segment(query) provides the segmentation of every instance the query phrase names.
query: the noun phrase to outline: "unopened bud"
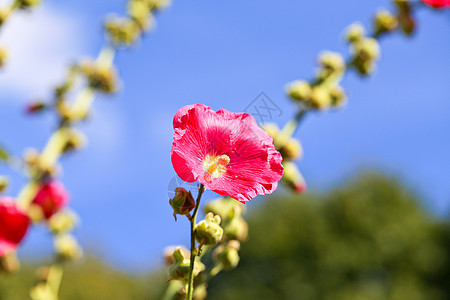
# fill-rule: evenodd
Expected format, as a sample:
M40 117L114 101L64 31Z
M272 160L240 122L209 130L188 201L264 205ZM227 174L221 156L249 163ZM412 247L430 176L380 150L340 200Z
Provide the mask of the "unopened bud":
M54 295L54 293L48 284L44 283L40 283L33 287L30 292L30 296L32 300L57 300L57 296Z
M3 193L7 188L9 184L9 181L7 177L5 176L0 176L0 193Z
M303 153L302 147L300 143L297 139L291 137L278 149L284 159L288 159L293 160L297 159L301 157Z
M42 111L47 107L45 103L40 101L36 101L38 102L29 103L26 107L25 111L29 114L37 113Z
M13 273L17 272L20 268L20 261L19 261L15 252L11 252L1 256L0 257L0 271L2 272L9 273Z
M330 73L338 73L338 74L342 73L345 69L345 62L341 54L334 52L328 51L324 51L326 52L321 53L319 57L319 64L324 68L330 70Z
M306 81L302 80L298 80L289 84L286 90L287 94L294 100L302 102L308 100L311 96L312 90L310 84Z
M232 211L234 211L234 207L238 206L242 215L245 211L245 205L240 203L234 199L229 197L221 197L221 198L211 201L205 205L204 210L205 213L210 213L210 212L216 215L220 216L221 220L225 220L230 217L229 216Z
M133 19L140 27L143 30L149 30L154 21L153 15L152 15L148 5L147 1L143 0L134 0L129 2L128 7L128 13Z
M225 235L227 240L235 240L244 241L247 239L248 235L248 226L244 219L241 217L239 213L238 214L230 218L225 222L223 226L224 234Z
M208 213L205 217L205 219L199 222L195 228L195 239L200 243L206 245L210 245L217 244L222 238L223 234L223 230L220 226L221 218L217 214L215 217L213 213Z
M169 276L171 280L176 279L185 279L188 277L190 269L190 258L186 257L180 247L177 247L173 253L174 264L169 268ZM198 274L205 269L204 264L197 260L194 261L193 275L195 278Z
M375 34L379 35L383 33L390 32L396 29L398 25L398 23L397 19L393 14L386 10L381 10L376 13L374 20Z
M334 107L340 107L344 105L345 105L346 99L347 97L345 91L341 86L337 85L335 85L335 86L331 88L329 92L332 100L331 105Z
M0 68L4 66L6 62L8 55L8 53L6 49L2 48L0 48ZM0 12L0 26L1 24L1 10Z
M148 4L149 8L153 11L157 11L163 9L167 7L171 4L171 0L145 0Z
M55 234L59 234L68 232L72 231L78 222L78 216L73 212L69 210L63 210L53 215L48 221L48 225L51 232Z
M80 67L81 71L86 77L91 87L105 93L113 93L117 88L117 78L115 69L112 67L107 67L107 68L99 66L95 63L90 61L87 61L82 63Z
M359 56L361 60L376 60L379 58L380 54L380 48L377 40L373 38L365 38L359 43L355 44L355 54Z
M132 44L136 42L140 36L141 30L138 23L131 19L125 18L119 18L115 17L106 21L105 28L110 40L117 45L122 45L127 46Z
M359 41L364 37L365 33L364 27L360 24L358 23L354 23L347 28L345 38L346 36L346 40L351 43L357 42Z
M32 203L28 206L27 211L28 215L33 223L38 223L42 222L45 218L44 213L40 205L34 204Z
M303 193L306 189L306 183L303 177L295 163L290 161L286 161L288 162L283 162L284 170L283 176L282 179L285 184L293 190L298 193Z
M319 86L315 86L313 89L311 97L311 104L315 109L319 109L320 110L328 108L331 104L331 98L329 92L326 88Z
M202 284L197 286L196 286L193 293L193 300L202 300L206 299L207 295L207 289L206 284Z
M173 215L176 222L177 218L176 216L177 214L184 215L190 215L190 211L192 211L195 207L195 201L190 191L189 192L185 189L181 187L177 187L175 190L175 194L174 198L169 200L169 204L171 205L174 210L174 214Z
M175 250L178 248L180 249L184 258L190 258L190 252L186 247L182 246L169 246L164 249L163 254L164 261L167 266L169 266L175 263L175 260L173 255Z
M79 259L82 255L82 250L78 243L73 236L72 236L68 234L61 234L63 235L58 235L55 237L54 244L55 250L58 257L60 259L64 261L67 260L75 260Z
M37 5L40 4L41 0L16 0L16 1L20 6L20 8L25 9L25 8L29 8Z
M265 131L274 139L275 139L280 130L277 124L273 123L265 123L261 125L261 128Z
M87 139L85 135L82 132L75 129L71 129L68 133L67 141L65 146L63 150L65 153L83 148L87 143Z
M221 245L214 251L213 256L215 262L223 267L223 269L231 269L235 268L238 264L240 259L238 251L241 244L237 241L231 241L226 245Z

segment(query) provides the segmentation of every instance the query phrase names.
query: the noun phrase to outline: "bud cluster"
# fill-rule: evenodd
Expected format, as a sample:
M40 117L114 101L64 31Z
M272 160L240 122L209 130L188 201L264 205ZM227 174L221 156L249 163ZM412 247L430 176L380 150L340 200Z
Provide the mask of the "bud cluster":
M341 107L345 102L346 96L344 90L338 85L346 69L346 65L344 60L340 54L333 52L327 51L320 54L318 60L319 68L315 78L311 83L304 80L299 80L292 82L287 86L286 91L287 95L293 100L302 104L307 109L323 110L332 107Z
M367 75L371 73L374 69L376 61L380 58L380 50L378 42L375 38L365 36L365 31L360 24L356 23L357 24L353 24L347 29L346 38L350 45L351 58L350 65L356 69L360 75Z
M111 43L117 46L127 47L138 41L142 33L149 30L153 27L155 22L153 14L163 8L167 7L171 2L167 0L131 0L128 4L128 15L125 17L118 17L116 16L108 18L105 24L105 30Z
M294 192L301 193L306 190L306 183L300 171L294 161L301 159L303 155L302 147L300 141L280 129L276 124L272 123L263 124L263 129L272 136L274 143L276 149L282 154L284 171L283 173L282 182Z

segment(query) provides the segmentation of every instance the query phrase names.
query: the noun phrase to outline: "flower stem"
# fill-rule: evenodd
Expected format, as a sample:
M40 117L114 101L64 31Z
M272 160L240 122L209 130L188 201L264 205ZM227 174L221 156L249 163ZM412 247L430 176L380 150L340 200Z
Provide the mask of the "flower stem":
M198 196L196 201L196 205L193 212L192 216L190 220L191 236L190 259L190 265L188 281L187 297L185 298L188 300L192 300L193 296L193 292L194 274L193 276L195 258L197 254L197 252L195 248L195 233L194 231L196 223L196 218L198 211L202 195L205 190L205 187L202 183L199 188Z

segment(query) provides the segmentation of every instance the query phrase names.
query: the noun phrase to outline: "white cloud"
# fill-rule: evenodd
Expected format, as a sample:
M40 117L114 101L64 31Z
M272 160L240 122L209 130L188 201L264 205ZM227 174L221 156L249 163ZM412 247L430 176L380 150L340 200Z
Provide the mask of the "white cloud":
M8 50L8 62L0 73L0 87L2 102L5 101L5 94L22 98L26 101L31 96L39 96L44 95L64 78L68 65L73 62L83 53L86 46L86 40L83 33L82 23L78 17L43 4L31 11L16 11L4 25L0 33L0 45Z

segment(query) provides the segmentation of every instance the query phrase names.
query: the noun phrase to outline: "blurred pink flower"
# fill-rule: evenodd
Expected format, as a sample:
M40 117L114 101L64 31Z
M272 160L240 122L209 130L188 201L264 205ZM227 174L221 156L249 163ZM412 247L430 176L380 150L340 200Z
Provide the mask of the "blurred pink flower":
M259 194L270 194L277 188L278 182L281 178L283 173L282 158L280 153L276 151L271 137L258 126L254 118L246 113L233 113L223 109L216 112L209 107L199 104L183 106L175 115L173 123L175 132L171 156L172 163L176 172L181 179L188 182L199 181L209 189L222 195L227 195L241 202L249 201Z
M60 182L54 181L50 181L50 182L42 186L39 190L34 199L32 203L39 206L41 208L44 215L45 219L48 219L62 208L68 204L69 198L68 194L64 187Z
M0 197L0 256L7 254L16 250L18 246L24 237L30 224L30 220L26 213L25 213L19 209L13 199L8 197Z
M450 7L450 0L422 0L424 3L430 6L437 8L441 8Z

